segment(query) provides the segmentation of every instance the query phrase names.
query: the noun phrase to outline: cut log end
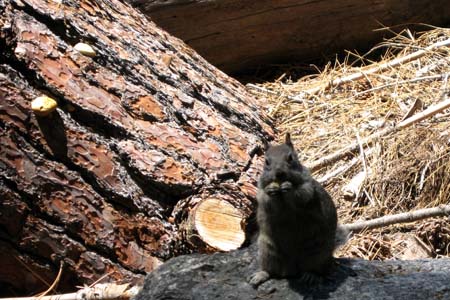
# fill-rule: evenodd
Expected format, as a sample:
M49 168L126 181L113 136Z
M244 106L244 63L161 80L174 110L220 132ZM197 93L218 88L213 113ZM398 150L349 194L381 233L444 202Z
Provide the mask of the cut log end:
M239 210L227 201L216 198L208 198L198 203L190 213L186 226L186 238L195 248L203 250L207 252L219 250L220 251L230 251L239 248L245 240L245 232L243 228L243 215Z

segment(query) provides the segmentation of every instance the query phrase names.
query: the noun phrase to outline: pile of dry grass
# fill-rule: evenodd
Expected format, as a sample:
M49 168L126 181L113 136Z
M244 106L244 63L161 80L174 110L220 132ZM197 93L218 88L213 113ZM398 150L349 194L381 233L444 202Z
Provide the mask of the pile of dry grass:
M450 52L450 29L435 28L416 37L409 31L405 31L375 48L385 47L384 55L376 62L351 53L345 61L327 65L322 72L293 81L282 79L259 85L248 85L257 97L268 98L271 105L269 112L281 133L290 131L302 159L306 165L315 166L319 159L353 143L358 142L361 150L314 169L315 176L320 179L327 174L333 174L325 183L338 205L341 223L346 223L445 204L450 201L450 110L444 110L406 128L392 130L389 134L367 141L366 137L400 123L401 121L449 98ZM356 234L343 250L343 254L371 259L410 258L429 256L449 255L450 236L449 223L444 217L407 224L400 224ZM346 200L342 188L361 172L363 181L352 198ZM340 173L332 172L338 169L346 170ZM419 253L408 253L415 248Z

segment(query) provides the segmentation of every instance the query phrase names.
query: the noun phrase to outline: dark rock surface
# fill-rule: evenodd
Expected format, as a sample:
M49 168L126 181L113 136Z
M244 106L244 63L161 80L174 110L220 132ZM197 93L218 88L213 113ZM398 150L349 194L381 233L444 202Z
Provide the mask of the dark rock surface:
M369 261L353 259L337 259L337 267L324 282L314 287L307 287L293 279L270 280L260 286L257 290L252 288L246 281L246 277L256 270L255 247L245 249L228 253L218 253L211 255L196 254L187 256L180 256L169 261L147 276L143 289L134 300L169 299L266 299L450 299L450 259L434 259L410 261Z

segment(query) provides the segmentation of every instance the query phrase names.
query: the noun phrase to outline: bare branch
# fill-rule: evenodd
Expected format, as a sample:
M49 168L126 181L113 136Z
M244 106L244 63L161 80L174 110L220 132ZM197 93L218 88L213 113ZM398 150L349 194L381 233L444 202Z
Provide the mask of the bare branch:
M382 137L401 129L405 128L432 116L450 107L450 98L445 98L447 99L437 104L429 107L425 110L405 120L400 122L395 126L391 127L387 127L380 131L374 133L365 138L360 141L364 144L370 145L375 139ZM355 142L329 155L325 156L318 160L317 160L310 165L309 168L314 171L324 166L334 162L349 154L353 153L359 149L359 142Z
M394 224L411 222L433 217L444 216L450 215L450 205L442 205L436 207L416 210L416 211L409 212L386 216L370 220L347 224L341 225L346 229L355 233L361 231L365 229L370 229L384 227Z
M359 162L359 158L357 157L355 157L348 163L344 165L343 165L329 173L325 174L323 177L317 179L318 182L322 184L327 184L332 181L331 180L335 178L339 175L344 173L347 171Z
M362 71L345 76L337 78L329 82L324 86L319 86L303 91L298 97L302 97L304 93L309 94L315 94L324 89L332 87L336 87L348 82L350 82L364 77L368 75L384 71L384 70L413 61L423 56L430 51L440 47L442 47L450 45L450 39L446 39L448 40L441 41L431 45L425 48L399 58L382 63L375 66Z

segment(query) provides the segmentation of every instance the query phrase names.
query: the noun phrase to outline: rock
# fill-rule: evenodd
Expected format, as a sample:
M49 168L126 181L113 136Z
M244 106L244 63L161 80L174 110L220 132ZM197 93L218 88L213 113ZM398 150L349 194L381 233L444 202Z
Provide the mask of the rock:
M256 270L256 248L252 246L248 248L227 253L216 253L211 255L199 254L180 256L170 260L148 275L145 280L144 286L134 300L169 299L276 299L450 299L450 259L429 259L409 261L369 261L357 259L336 259L337 264L333 271L322 283L312 287L306 287L295 279L272 279L261 285L258 289L254 289L247 283L246 278Z

